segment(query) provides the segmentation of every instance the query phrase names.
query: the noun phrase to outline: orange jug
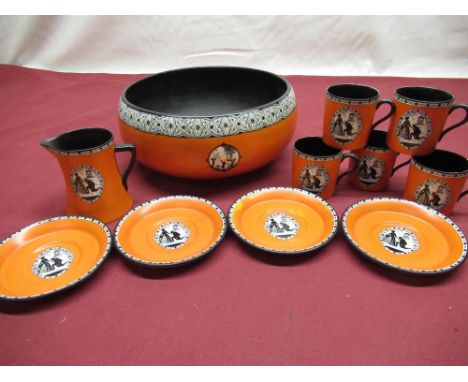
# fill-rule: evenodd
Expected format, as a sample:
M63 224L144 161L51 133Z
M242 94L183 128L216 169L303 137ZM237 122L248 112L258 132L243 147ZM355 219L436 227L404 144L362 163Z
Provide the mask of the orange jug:
M127 192L127 178L134 166L136 157L135 145L127 144L114 145L112 133L106 129L93 127L74 130L46 140L40 143L59 161L64 177L67 193L67 215L80 215L92 217L107 223L122 217L131 207L133 202L132 196ZM131 155L131 160L125 172L120 176L114 152L129 151Z

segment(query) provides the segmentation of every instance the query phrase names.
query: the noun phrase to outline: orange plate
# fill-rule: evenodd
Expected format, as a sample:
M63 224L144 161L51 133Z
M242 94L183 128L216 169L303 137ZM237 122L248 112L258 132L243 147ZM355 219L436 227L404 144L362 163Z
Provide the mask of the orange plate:
M110 251L112 242L111 234L108 228L101 222L91 218L78 216L63 216L44 220L26 227L7 238L0 245L0 298L11 300L29 300L45 296L69 288L83 281L93 274L103 262Z
M237 200L231 207L229 211L229 223L233 231L240 239L253 246L268 252L283 254L299 254L309 252L325 245L333 238L337 231L338 217L331 205L318 196L301 189L281 187L270 187L256 190L248 193Z
M155 267L168 267L180 265L193 261L208 253L220 243L226 232L226 224L224 215L220 208L208 200L191 196L171 196L152 200L139 205L122 218L118 224L114 234L116 246L120 253L130 260L140 264Z
M395 270L418 274L436 274L451 271L460 265L465 260L467 252L467 241L460 228L444 215L437 211L422 205L402 199L392 198L374 198L363 200L348 207L342 218L342 225L345 235L350 243L360 252L377 263Z

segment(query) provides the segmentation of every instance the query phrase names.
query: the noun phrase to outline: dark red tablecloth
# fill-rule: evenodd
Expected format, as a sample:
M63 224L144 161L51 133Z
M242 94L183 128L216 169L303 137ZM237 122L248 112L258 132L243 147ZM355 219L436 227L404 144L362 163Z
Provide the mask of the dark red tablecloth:
M179 269L153 270L131 265L114 251L100 270L87 282L65 293L37 301L0 304L0 364L68 365L73 364L225 365L238 364L272 365L365 364L468 364L468 264L448 276L424 278L399 274L373 264L352 251L341 232L326 248L310 256L287 258L264 254L243 244L229 233L215 251L197 263ZM99 126L112 130L118 143L122 142L118 130L117 104L122 89L142 75L83 74L59 73L2 65L0 69L0 209L2 238L30 223L65 213L64 183L58 164L38 143L43 139L78 127ZM264 186L290 186L291 144L276 161L261 170L233 179L211 182L191 181L167 177L138 164L129 179L129 188L137 204L163 195L188 194L205 197L216 203L226 212L234 200L250 190ZM332 83L357 82L377 87L384 98L390 98L395 88L404 85L421 84L442 88L453 93L459 101L468 101L468 79L446 79L317 77L289 76L298 100L299 119L295 136L320 135L326 87ZM344 180L329 201L340 215L353 202L377 194L354 190ZM467 130L465 126L448 135L439 146L467 155ZM468 202L467 198L459 203L451 218L468 233ZM401 196L407 169L393 177L389 190L378 195ZM462 118L457 110L448 121ZM123 155L118 161L123 167L127 158Z

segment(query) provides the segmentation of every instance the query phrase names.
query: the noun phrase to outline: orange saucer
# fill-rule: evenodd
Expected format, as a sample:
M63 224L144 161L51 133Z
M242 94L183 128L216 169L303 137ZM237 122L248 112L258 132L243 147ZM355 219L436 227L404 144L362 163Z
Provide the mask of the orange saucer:
M381 265L397 270L417 274L438 274L454 270L465 260L467 253L467 240L459 227L443 214L428 207L407 200L394 198L372 198L363 200L348 207L342 218L342 227L348 241L362 254Z
M58 292L76 285L91 276L103 262L110 251L112 241L109 229L101 222L91 218L78 216L63 216L40 221L28 226L13 234L0 243L0 298L11 300L30 300Z
M116 227L114 235L116 246L120 253L130 260L140 264L155 267L168 267L180 265L196 260L209 252L217 246L223 238L226 232L226 224L224 214L220 208L208 200L191 196L169 196L149 201L142 204L133 209L123 217Z
M240 239L249 244L264 251L281 254L299 254L309 252L325 245L333 238L337 231L338 218L336 213L329 203L316 195L300 189L283 187L270 187L256 190L248 193L240 198L231 206L228 217L229 223L233 231Z

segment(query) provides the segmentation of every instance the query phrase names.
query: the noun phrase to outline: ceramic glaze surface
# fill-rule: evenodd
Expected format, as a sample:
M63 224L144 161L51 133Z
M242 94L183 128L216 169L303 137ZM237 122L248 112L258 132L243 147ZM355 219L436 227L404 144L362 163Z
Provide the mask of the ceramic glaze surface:
M15 233L0 243L0 272L2 279L0 286L0 298L11 300L28 300L43 297L69 288L76 285L91 276L103 263L111 248L111 235L109 229L101 222L91 218L80 216L64 216L44 220L33 224Z
M123 138L136 146L139 152L138 161L160 172L171 175L192 178L224 178L244 173L263 166L275 158L290 141L296 125L296 102L293 89L285 79L267 72L246 68L222 67L208 67L177 70L154 75L130 85L122 94L119 107L120 130Z
M334 210L328 203L318 196L299 189L282 187L273 187L252 191L241 197L231 206L228 217L230 226L235 234L242 240L250 245L268 252L283 254L294 254L307 253L326 245L336 234L338 219Z
M121 219L117 226L114 234L116 246L120 253L129 260L138 264L153 267L171 267L181 265L195 260L207 254L220 243L226 232L226 224L224 215L220 208L206 199L190 196L179 195L159 198L144 203L134 208Z
M404 272L420 274L437 274L451 271L462 264L467 254L467 242L463 233L452 221L442 214L428 207L407 200L392 198L374 198L360 201L347 208L342 218L342 225L345 236L351 244L365 256L381 265Z

